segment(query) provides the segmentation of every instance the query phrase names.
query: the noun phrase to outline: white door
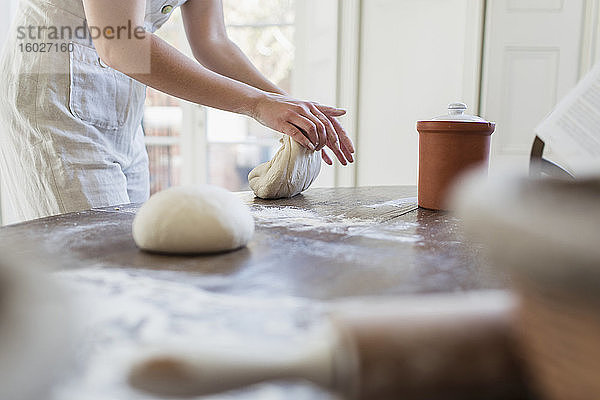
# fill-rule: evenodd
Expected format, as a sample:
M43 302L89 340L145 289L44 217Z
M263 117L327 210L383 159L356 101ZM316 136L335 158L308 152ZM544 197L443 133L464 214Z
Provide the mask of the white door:
M417 181L418 153L418 136L415 122L445 114L449 103L460 101L469 104L469 112L476 112L479 92L483 0L362 0L362 11L358 114L357 184L361 186L388 185L415 185Z
M552 109L556 102L576 84L580 76L582 48L582 40L584 36L586 0L491 0L487 2L486 28L483 70L481 108L482 116L497 123L497 130L493 138L493 159L509 159L526 168L534 136L534 128Z

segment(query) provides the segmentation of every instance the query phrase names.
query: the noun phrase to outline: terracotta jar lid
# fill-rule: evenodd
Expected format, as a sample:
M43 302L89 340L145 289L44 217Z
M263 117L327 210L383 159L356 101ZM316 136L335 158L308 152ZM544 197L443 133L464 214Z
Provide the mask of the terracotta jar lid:
M441 133L445 132L452 133L472 134L491 135L495 130L495 123L486 121L480 117L466 114L467 106L463 103L451 103L448 108L448 114L431 119L417 122L417 130L420 132L430 132Z

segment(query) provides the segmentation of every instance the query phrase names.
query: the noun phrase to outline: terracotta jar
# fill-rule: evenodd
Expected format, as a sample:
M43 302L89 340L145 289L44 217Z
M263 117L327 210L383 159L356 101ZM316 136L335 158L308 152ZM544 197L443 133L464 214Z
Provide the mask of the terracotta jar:
M417 129L419 133L419 166L418 203L420 207L435 210L443 210L447 209L446 201L449 190L457 177L467 169L480 165L488 166L489 160L491 136L495 129L495 123L486 121L482 118L465 114L467 107L464 103L454 103L449 105L449 114L429 120L417 122Z

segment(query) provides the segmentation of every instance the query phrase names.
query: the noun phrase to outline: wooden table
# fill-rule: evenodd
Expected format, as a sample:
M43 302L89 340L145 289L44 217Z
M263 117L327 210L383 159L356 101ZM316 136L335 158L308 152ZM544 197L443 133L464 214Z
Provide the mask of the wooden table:
M88 211L42 219L0 229L0 242L36 243L35 249L60 260L63 271L55 275L99 300L88 326L96 330L109 350L126 341L133 347L176 335L195 337L202 335L252 337L259 341L262 336L290 339L293 327L310 325L311 315L317 315L327 301L366 296L379 296L462 291L505 287L504 278L489 271L480 260L479 247L464 240L457 219L449 214L417 209L415 187L366 187L341 189L314 189L292 199L269 201L256 199L249 193L239 194L250 206L255 217L257 230L248 247L238 251L210 256L178 257L147 254L137 249L131 235L131 224L138 206L130 205ZM294 398L314 399L325 394L316 395L313 389L299 390ZM161 328L145 328L159 317L168 322ZM89 364L100 369L99 355L91 351ZM125 393L121 383L114 383L110 396ZM87 390L85 384L75 380L69 390ZM208 313L211 306L222 309L221 317ZM253 321L246 321L248 314L247 306L256 314ZM274 321L287 327L273 330ZM93 380L89 376L101 373L87 371L87 380ZM281 398L291 398L286 388ZM254 398L251 390L242 398ZM113 325L121 327L118 335ZM87 339L96 344L99 338ZM196 301L196 308L188 306ZM68 398L60 394L57 399Z
M256 235L247 248L234 252L212 256L182 257L152 255L137 250L132 238L131 226L137 206L133 205L94 210L43 219L0 229L0 241L36 242L52 255L62 256L67 255L72 259L68 268L82 268L97 265L115 268L134 268L142 270L177 271L182 280L216 274L227 276L229 280L221 286L207 289L221 292L242 293L259 288L265 291L317 299L331 299L350 296L443 292L502 287L503 283L480 266L479 247L464 241L459 229L457 219L446 214L416 208L416 189L412 187L368 187L354 189L314 189L294 198L274 201L256 199L248 193L240 194L251 207L256 219Z

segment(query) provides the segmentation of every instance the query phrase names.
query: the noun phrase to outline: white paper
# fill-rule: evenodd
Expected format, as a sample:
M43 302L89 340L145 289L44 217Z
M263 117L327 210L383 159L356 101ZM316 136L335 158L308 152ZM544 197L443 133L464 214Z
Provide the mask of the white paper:
M600 64L597 64L557 106L553 112L536 128L536 133L561 160L570 171L577 177L600 174Z

